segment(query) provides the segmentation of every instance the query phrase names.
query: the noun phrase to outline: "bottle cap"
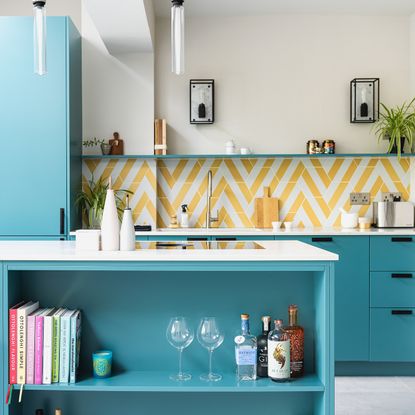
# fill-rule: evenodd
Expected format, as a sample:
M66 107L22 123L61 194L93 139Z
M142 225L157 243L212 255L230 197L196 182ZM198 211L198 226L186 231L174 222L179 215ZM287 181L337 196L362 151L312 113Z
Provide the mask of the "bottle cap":
M294 304L290 304L292 305L289 305L288 310L290 313L293 312L297 312L298 310L298 306Z
M187 204L183 204L182 206L181 204L182 212L185 213L188 211L188 206Z
M274 320L275 325L278 326L282 326L283 324L283 320L279 319L275 319L277 320Z
M241 319L244 320L248 320L249 318L249 314L241 314Z
M262 316L261 319L263 322L268 322L268 324L271 320L271 317L269 316Z
M62 413L61 409L57 408L56 410L55 408L55 415L62 415Z

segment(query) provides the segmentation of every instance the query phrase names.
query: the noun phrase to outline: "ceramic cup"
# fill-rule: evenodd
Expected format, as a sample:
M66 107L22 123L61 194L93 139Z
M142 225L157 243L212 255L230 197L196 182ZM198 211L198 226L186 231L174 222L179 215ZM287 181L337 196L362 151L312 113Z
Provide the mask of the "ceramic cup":
M292 229L293 227L293 222L289 221L285 221L284 224L285 228L287 231Z
M250 148L246 147L241 147L240 149L240 153L243 155L251 154L251 152Z
M282 222L280 221L273 221L272 224L273 230L276 231L280 229L282 224Z
M97 351L92 354L93 364L93 376L96 378L107 378L111 376L112 362L112 351L104 350L100 350L102 351Z

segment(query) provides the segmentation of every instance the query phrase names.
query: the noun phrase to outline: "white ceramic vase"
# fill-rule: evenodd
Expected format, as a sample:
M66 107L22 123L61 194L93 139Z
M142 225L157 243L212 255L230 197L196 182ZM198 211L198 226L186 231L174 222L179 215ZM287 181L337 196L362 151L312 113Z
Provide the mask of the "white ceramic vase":
M120 251L135 251L135 232L133 219L132 215L132 211L130 208L126 208L124 211L123 217L120 234Z
M103 212L101 224L101 247L103 251L118 251L120 247L120 231L118 215L117 211L114 191L110 186L107 191L104 209Z

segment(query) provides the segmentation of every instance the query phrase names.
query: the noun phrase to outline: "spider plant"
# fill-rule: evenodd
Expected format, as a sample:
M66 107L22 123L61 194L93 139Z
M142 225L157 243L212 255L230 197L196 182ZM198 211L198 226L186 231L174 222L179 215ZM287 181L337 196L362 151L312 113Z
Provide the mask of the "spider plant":
M108 182L103 180L100 178L96 183L93 177L92 177L85 186L85 189L78 193L78 194L74 203L81 209L84 222L85 222L88 228L99 228L101 223L103 211L105 203L106 195L109 186ZM132 194L131 190L119 189L114 191L119 219L121 220L124 207L123 197L127 194Z
M376 135L378 138L378 142L385 138L389 139L388 153L397 153L399 159L406 140L410 148L412 148L414 138L415 126L415 107L414 109L415 98L408 102L394 108L388 108L382 103L380 104L382 109L379 114L379 119L374 126Z

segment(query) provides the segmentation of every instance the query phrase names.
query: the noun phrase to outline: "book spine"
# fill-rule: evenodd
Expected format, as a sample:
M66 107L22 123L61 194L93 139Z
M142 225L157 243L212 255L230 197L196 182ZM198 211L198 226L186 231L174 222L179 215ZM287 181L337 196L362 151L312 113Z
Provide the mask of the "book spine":
M26 372L26 316L24 312L18 310L17 315L17 325L18 329L17 342L18 342L17 347L17 384L25 384Z
M35 357L34 384L42 384L43 368L43 339L44 317L42 316L36 316L35 325Z
M70 329L70 352L69 356L70 361L69 368L69 379L70 383L75 383L76 381L76 328L77 320L76 316L71 318Z
M68 383L69 379L69 347L68 343L69 339L70 318L68 317L61 318L60 339L60 355L59 378L59 383Z
M10 309L9 312L9 380L10 384L17 384L17 309Z
M42 384L51 384L52 376L52 329L53 317L44 317L44 328L43 333L44 337L43 340L43 363Z
M60 316L53 316L52 342L52 383L55 383L59 382L59 365L60 343Z
M28 316L27 319L26 352L26 384L34 384L34 357L35 359L34 353L35 331L35 316Z

